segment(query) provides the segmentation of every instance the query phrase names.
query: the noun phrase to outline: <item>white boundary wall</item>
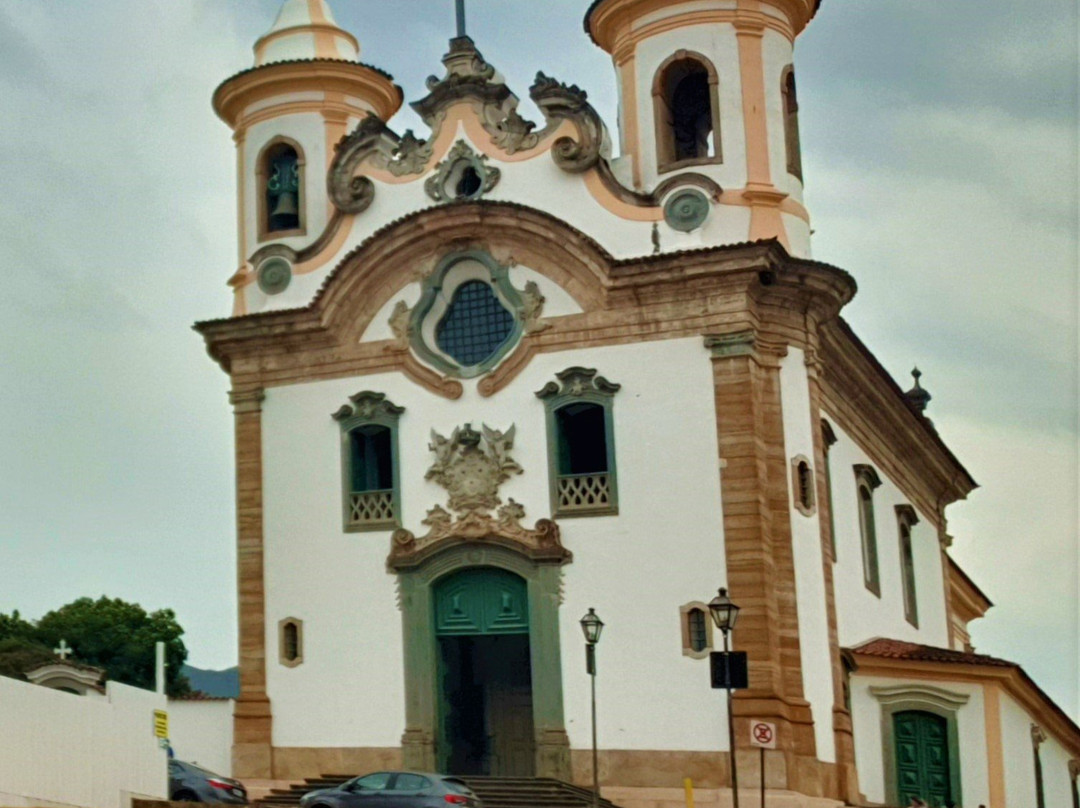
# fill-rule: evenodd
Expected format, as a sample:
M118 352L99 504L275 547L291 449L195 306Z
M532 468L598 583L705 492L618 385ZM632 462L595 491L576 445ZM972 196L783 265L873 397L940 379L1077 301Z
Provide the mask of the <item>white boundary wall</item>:
M124 808L133 796L163 799L167 797L166 751L160 748L153 732L153 710L166 710L166 697L155 693L109 682L104 699L90 699L0 676L0 805L19 806L60 805L87 808Z
M232 773L233 712L234 700L223 699L219 700L173 700L169 702L170 743L178 760L194 763L215 773L231 777Z

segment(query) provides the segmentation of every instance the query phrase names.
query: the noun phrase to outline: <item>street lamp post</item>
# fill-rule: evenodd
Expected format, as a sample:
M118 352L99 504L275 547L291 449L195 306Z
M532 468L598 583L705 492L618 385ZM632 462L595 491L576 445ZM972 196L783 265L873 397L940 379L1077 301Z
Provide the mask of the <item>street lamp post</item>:
M592 749L593 792L592 803L593 808L599 808L599 784L597 732L596 693L596 659L595 650L601 634L604 624L596 614L594 609L590 608L588 614L583 617L580 622L586 641L586 655L587 669L591 682Z
M709 610L718 629L722 632L724 640L725 671L729 744L729 766L734 808L739 808L739 802L736 757L736 743L733 714L733 692L731 682L729 635L736 622L740 608L733 603L728 596L726 588L720 588L717 596L709 604Z

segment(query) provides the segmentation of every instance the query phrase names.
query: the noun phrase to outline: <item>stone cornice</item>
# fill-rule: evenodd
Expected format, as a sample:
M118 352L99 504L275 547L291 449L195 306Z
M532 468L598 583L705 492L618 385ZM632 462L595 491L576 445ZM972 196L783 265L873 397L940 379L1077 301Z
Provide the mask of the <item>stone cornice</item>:
M804 322L831 319L855 293L855 282L844 271L812 261L791 258L776 241L718 247L617 260L592 239L549 214L519 205L484 201L433 208L407 216L373 235L339 262L310 306L201 323L195 328L206 337L209 354L230 371L235 361L250 357L253 361L305 351L366 353L381 357L382 364L392 364L394 346L356 344L378 309L414 278L401 272L402 265L422 274L434 269L432 262L451 250L483 247L498 259L530 265L564 287L586 311L598 316L651 302L668 309L666 327L683 325L675 309L700 310L703 295L745 297L749 325L776 309ZM528 335L524 343L559 342L552 328L544 333ZM699 333L723 333L727 328L691 325Z
M821 327L821 341L823 408L867 453L878 468L905 492L921 513L940 530L944 529L944 509L948 504L964 498L978 485L940 437L928 419L914 410L895 381L840 317Z
M306 60L276 62L242 72L228 79L217 88L213 96L213 108L218 115L234 129L242 123L244 110L254 101L279 95L307 91L333 92L361 98L369 102L381 119L390 119L400 108L404 99L403 92L389 74L362 63L329 59Z

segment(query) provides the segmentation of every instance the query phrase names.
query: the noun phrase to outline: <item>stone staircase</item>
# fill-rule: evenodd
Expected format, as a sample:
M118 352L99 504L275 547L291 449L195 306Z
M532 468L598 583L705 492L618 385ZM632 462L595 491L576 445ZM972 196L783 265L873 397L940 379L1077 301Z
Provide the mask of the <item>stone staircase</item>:
M549 778L461 777L483 802L485 808L589 808L592 804L592 791ZM297 805L301 797L312 790L336 787L355 775L326 774L291 785L288 789L275 789L267 796L257 802L256 807L275 808L286 808ZM603 808L618 808L609 801L602 799L598 803Z

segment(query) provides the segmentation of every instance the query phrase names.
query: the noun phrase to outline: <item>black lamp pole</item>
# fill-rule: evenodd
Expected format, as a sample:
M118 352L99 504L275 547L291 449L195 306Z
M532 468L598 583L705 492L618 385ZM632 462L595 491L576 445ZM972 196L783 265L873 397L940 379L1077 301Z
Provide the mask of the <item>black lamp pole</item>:
M709 604L709 610L718 629L722 632L724 640L724 655L729 745L729 766L734 808L739 808L736 751L736 742L733 713L733 692L731 684L729 633L733 630L740 608L733 603L728 596L726 588L720 588L717 596Z
M580 622L586 641L586 655L587 669L591 682L592 751L593 788L592 801L593 808L599 808L599 785L597 729L596 692L596 657L595 650L601 634L604 624L596 614L594 608L590 608L588 613Z

